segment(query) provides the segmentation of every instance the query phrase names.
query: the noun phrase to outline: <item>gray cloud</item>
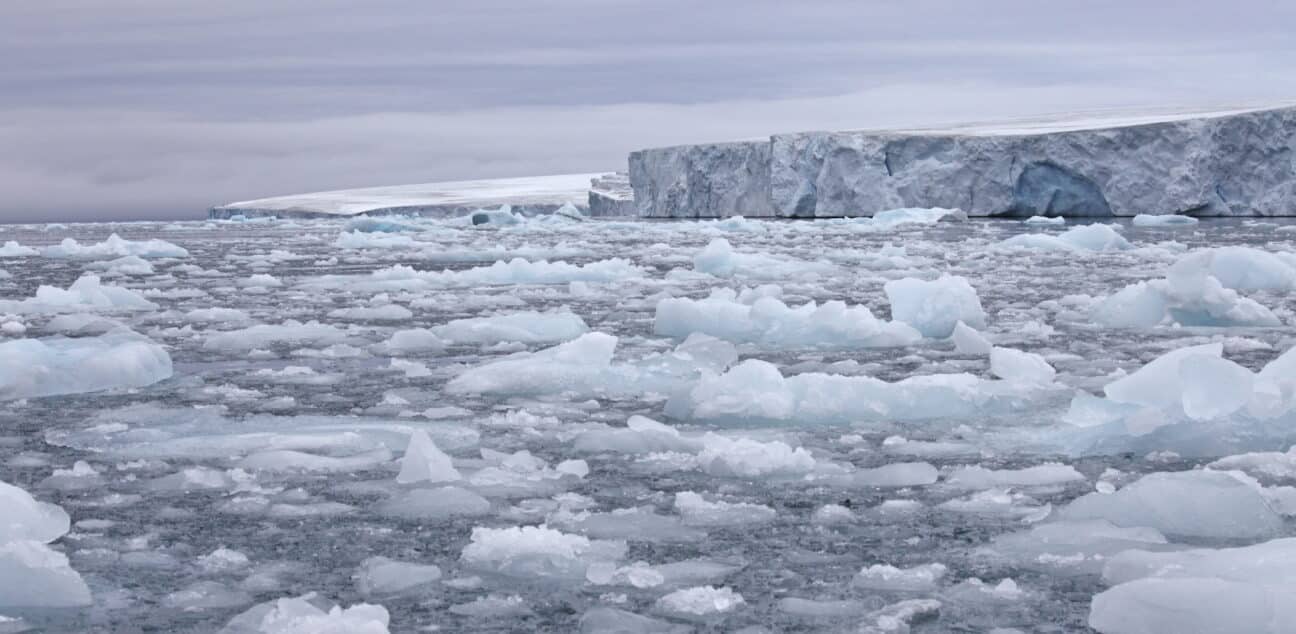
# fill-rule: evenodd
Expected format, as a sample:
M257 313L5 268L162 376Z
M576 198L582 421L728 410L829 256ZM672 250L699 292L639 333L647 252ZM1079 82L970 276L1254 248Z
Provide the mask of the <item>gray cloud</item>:
M623 168L626 151L646 146L766 135L777 131L910 125L1105 108L1176 105L1190 107L1278 101L1296 97L1296 44L1288 34L1296 22L1296 6L1275 1L1043 3L1023 0L886 2L634 1L343 2L313 1L194 3L131 0L113 3L68 1L0 8L0 161L0 220L196 217L211 204L301 191L411 182Z

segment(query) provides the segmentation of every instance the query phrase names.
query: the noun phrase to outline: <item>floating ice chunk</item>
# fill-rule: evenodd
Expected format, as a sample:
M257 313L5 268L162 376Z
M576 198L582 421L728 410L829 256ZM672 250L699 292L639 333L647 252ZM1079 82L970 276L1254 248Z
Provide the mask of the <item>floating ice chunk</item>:
M218 332L209 335L202 346L206 350L229 352L242 352L284 343L300 345L304 344L321 345L343 343L348 337L347 332L333 326L319 323L314 321L303 323L293 320L289 320L277 325L261 324L242 329Z
M1054 521L1037 524L1027 531L997 536L990 545L981 549L981 553L1010 561L1017 565L1033 569L1065 574L1096 574L1100 572L1105 561L1115 554L1131 549L1147 550L1169 548L1166 537L1157 529L1145 527L1119 527L1106 520L1078 520L1074 521Z
M476 598L470 602L453 605L448 608L451 613L478 619L516 617L532 614L526 603L520 596L514 595L505 596L490 595Z
M1023 599L1027 594L1012 578L1005 578L993 585L973 576L948 589L943 595L945 599L953 601L973 602L996 601L1017 601Z
M975 445L963 442L933 441L912 440L899 436L890 436L884 439L880 448L883 453L897 455L931 457L943 457L976 456L981 452Z
M771 296L750 294L742 297L730 289L715 289L707 299L665 298L657 304L653 330L658 334L679 337L699 332L736 342L748 342L779 346L875 347L909 345L921 339L921 335L908 324L878 320L864 305L851 306L839 301L831 301L820 306L813 302L794 308Z
M40 488L56 489L66 491L72 491L83 490L100 487L104 484L104 479L90 464L78 459L70 469L55 469L52 474L39 484Z
M849 599L843 600L813 600L793 597L789 597L778 600L777 605L780 611L791 615L810 618L842 618L859 616L868 611L867 605L862 601Z
M229 608L242 606L252 602L252 597L247 593L241 590L234 589L222 583L214 581L198 581L182 589L165 595L162 599L162 606L174 609L188 611Z
M345 226L348 231L367 233L387 233L414 232L423 229L412 221L403 221L391 218L381 218L366 216L349 219Z
M887 564L876 564L863 568L852 580L851 584L856 587L871 590L885 591L928 592L935 590L939 582L947 573L947 567L939 563L929 563L901 569Z
M385 342L381 346L385 352L394 354L439 351L445 348L446 342L429 329L407 329L397 331Z
M347 456L334 457L292 450L275 450L255 452L236 462L237 467L251 471L280 472L349 473L373 469L391 462L392 452L385 447L380 447L369 451Z
M811 421L827 424L841 424L869 420L919 420L966 417L990 412L1015 410L1046 393L1049 387L1034 384L984 380L969 374L949 374L916 376L892 383L869 377L806 373L784 378L775 365L750 358L721 375L704 375L692 389L673 394L665 409L671 416L719 421Z
M38 288L34 297L22 301L8 300L0 300L0 311L20 314L73 312L86 311L132 311L153 309L158 306L135 291L125 288L109 285L103 285L99 277L94 275L85 275L74 282L66 290L51 286L42 285Z
M700 440L683 437L676 428L642 416L630 416L625 429L606 429L585 431L576 436L573 445L578 451L589 452L613 451L621 453L636 454L659 452L680 452L695 453L701 450L702 444Z
M446 390L453 393L495 393L512 391L526 385L532 393L548 393L583 388L598 382L599 377L608 370L617 342L617 338L603 333L594 332L585 334L575 340L535 353L491 363L468 370L451 380L446 386Z
M380 605L358 604L346 609L335 605L324 609L314 604L320 600L311 593L302 597L281 599L257 605L235 617L221 630L219 634L388 634L389 613Z
M497 529L477 527L472 530L471 541L461 554L461 559L469 568L523 578L567 580L577 582L584 580L589 566L598 562L614 562L623 558L627 549L624 542L605 540L591 540L583 536L567 534L544 526L523 526Z
M360 593L367 596L396 594L428 584L441 578L442 574L440 568L434 565L413 563L393 560L385 557L376 556L365 559L353 577Z
M1253 399L1255 376L1250 370L1231 361L1210 355L1197 355L1180 362L1179 369L1183 410L1188 417L1197 420L1209 420L1229 415L1245 407Z
M1104 634L1140 634L1158 632L1191 632L1203 634L1230 634L1241 632L1260 634L1285 634L1293 631L1292 624L1296 622L1296 605L1290 601L1291 588L1209 578L1145 578L1121 584L1095 595L1089 615L1089 626Z
M1076 226L1056 236L1044 234L1024 234L1011 237L1001 242L1000 246L1009 247L1061 251L1084 251L1099 252L1118 251L1132 249L1133 245L1113 229L1111 225L1099 224Z
M549 515L549 522L561 529L576 532L591 537L603 539L617 539L658 543L673 542L692 542L705 538L705 533L685 525L679 517L657 514L652 506L614 509L605 513L581 512L577 513L561 512Z
M405 321L413 318L414 314L409 308L396 304L386 304L377 306L362 306L336 309L328 313L329 318L357 321Z
M24 246L15 241L6 241L0 248L0 258L12 258L34 256L39 254L39 250Z
M456 271L419 271L403 264L377 270L366 276L332 275L315 278L304 283L302 287L310 289L335 289L359 292L375 292L405 290L413 291L445 288L527 284L566 284L573 281L596 282L610 282L642 277L645 270L625 260L617 258L592 262L580 266L561 261L551 262L540 260L533 262L520 258L514 258L508 262L498 261L489 266Z
M809 452L800 447L794 448L781 441L763 442L747 438L732 439L711 433L702 438L703 448L697 458L699 466L707 473L714 476L751 478L768 477L795 477L809 473L815 468L816 462Z
M997 487L1020 486L1048 486L1083 480L1084 476L1072 466L1058 463L1049 463L1018 469L993 470L978 466L958 468L950 472L945 479L946 484L964 489L983 489Z
M987 355L991 354L993 346L983 334L959 320L955 325L951 338L955 346L956 351L963 354L982 355Z
M1047 384L1052 383L1056 375L1055 369L1042 357L1036 354L1008 348L993 347L990 353L990 373L1006 381L1039 384Z
M336 248L353 250L364 249L410 249L426 246L426 243L420 242L409 236L401 235L387 235L379 233L367 233L359 231L348 231L340 234L333 244Z
M434 327L430 330L434 335L447 342L457 344L475 343L484 344L503 342L546 343L558 343L575 339L588 332L589 328L579 316L569 312L540 312L528 311L487 317L454 320L444 325Z
M599 585L626 585L638 588L650 588L662 585L665 579L663 575L644 562L640 561L627 566L617 567L613 564L604 562L591 565L587 572L587 581Z
M1193 226L1198 224L1199 220L1195 217L1171 214L1161 214L1157 215L1145 214L1137 214L1132 221L1133 226L1146 227L1178 227Z
M172 361L165 349L149 340L133 333L114 333L99 337L31 339L14 340L0 343L0 400L93 392L110 389L143 387L172 377Z
M1103 580L1110 584L1120 584L1147 577L1170 578L1213 578L1258 585L1273 585L1290 587L1296 583L1296 538L1283 538L1248 546L1216 549L1207 548L1160 552L1130 550L1115 555L1108 560L1103 569Z
M898 462L871 468L863 469L845 474L829 477L829 483L850 487L905 487L929 485L937 481L939 472L932 464L924 462Z
M934 225L940 222L951 222L966 221L968 218L966 213L959 209L933 208L898 208L877 212L869 218L860 219L857 223L872 230L890 230L909 225Z
M1022 221L1024 224L1033 225L1065 225L1066 221L1066 218L1061 216L1051 217L1037 216L1032 216Z
M692 559L654 566L655 570L664 576L664 586L679 587L697 585L713 584L743 569L744 565L738 563L705 559Z
M583 478L589 474L590 470L587 462L579 459L570 459L561 462L555 466L555 471L560 474L571 475L579 478Z
M1266 364L1257 375L1258 379L1278 384L1289 384L1296 383L1296 346L1294 346L1278 357Z
M1170 267L1165 279L1136 283L1103 300L1093 310L1094 319L1107 325L1121 327L1150 327L1169 322L1176 322L1186 326L1250 326L1255 327L1278 326L1281 322L1271 311L1253 300L1239 296L1237 290L1284 290L1296 288L1296 267L1267 252L1238 246L1196 251L1182 258Z
M752 359L738 364L722 375L704 378L691 392L689 396L692 405L689 415L703 419L729 417L740 419L760 419L783 420L790 419L795 415L797 406L795 395L786 386L786 381L776 366L770 363Z
M132 241L126 240L113 233L104 242L93 244L82 245L72 238L65 238L59 245L47 247L42 250L42 256L49 258L88 259L106 259L133 255L143 258L186 258L189 254L186 249L159 239L152 239L144 241Z
M683 517L685 525L698 526L756 525L773 521L777 516L776 510L764 505L747 503L733 503L722 501L709 502L699 494L691 491L676 492L673 508Z
M944 275L936 280L930 281L913 278L888 281L883 287L891 305L892 319L914 326L923 336L933 338L949 338L960 321L974 328L985 328L986 316L976 291L964 277Z
M911 631L910 627L913 623L936 617L939 613L942 604L939 600L929 599L912 599L891 604L870 613L864 617L864 624L856 630L862 634L907 634Z
M940 509L956 512L992 516L1012 517L1036 521L1048 515L1051 511L1050 505L1041 505L1036 499L1008 487L987 489L966 496L945 501L938 505Z
M212 308L196 309L188 311L184 316L186 322L209 324L220 323L245 322L250 320L250 316L244 311L236 309L214 307Z
M1253 477L1280 480L1296 480L1296 446L1285 452L1256 452L1224 457L1210 463L1207 468L1218 471L1231 470L1242 471Z
M1203 359L1220 358L1224 348L1219 342L1176 349L1162 355L1130 374L1106 385L1103 390L1107 398L1113 401L1153 407L1169 407L1178 405L1182 401L1184 390L1180 369L1182 365L1195 363Z
M1078 498L1057 512L1057 517L1066 520L1104 519L1123 527L1151 527L1169 536L1229 539L1260 539L1276 535L1282 530L1283 521L1254 483L1245 482L1229 472L1203 471L1154 472L1110 494L1091 493Z
M580 626L582 634L687 634L692 628L614 608L600 606L591 608L581 616Z
M848 524L855 521L855 513L849 509L839 504L826 504L814 510L814 515L810 516L810 521L814 523L826 526L830 526L836 524Z
M3 512L0 522L0 544L15 541L34 541L42 543L52 542L68 532L70 525L69 516L62 508L56 505L35 500L25 489L0 481L0 508Z
M455 517L472 517L484 515L490 511L491 507L490 501L475 492L456 486L448 486L434 489L415 489L398 493L377 505L376 510L383 515L405 519L429 521L440 521Z
M57 608L84 606L92 603L91 594L85 582L69 565L67 557L38 541L18 540L0 544L0 607Z
M422 378L432 376L432 371L424 364L419 362L393 358L390 362L390 367L394 370L402 372L406 378Z
M155 275L155 269L151 263L137 256L130 255L110 260L90 263L86 268L94 270L103 270L110 274L121 275Z
M1214 277L1225 288L1239 291L1266 290L1282 291L1296 289L1296 265L1273 254L1259 249L1233 246L1197 250L1182 257L1171 266L1167 275L1167 279L1184 278Z
M727 587L699 586L675 591L660 598L656 603L659 609L676 615L698 617L726 613L741 607L745 602L744 597Z
M738 276L756 279L782 279L791 277L816 276L836 273L840 269L831 263L823 261L803 261L791 260L764 254L737 253L727 239L715 238L693 258L694 269L699 272L725 278Z
M653 393L669 395L706 374L723 371L738 356L732 344L701 334L691 336L672 351L652 354L635 361L613 364L611 360L617 343L617 337L598 332L586 334L572 341L533 353L521 353L467 370L448 383L445 389L452 393L464 393L526 395L555 394L598 396Z
M454 466L451 458L437 447L435 443L425 431L417 430L412 433L404 455L401 460L401 469L395 480L399 483L406 484L418 482L431 482L435 483L461 480L462 476Z
M201 569L208 573L221 574L244 569L249 565L250 560L243 552L221 547L208 554L197 558L196 562Z

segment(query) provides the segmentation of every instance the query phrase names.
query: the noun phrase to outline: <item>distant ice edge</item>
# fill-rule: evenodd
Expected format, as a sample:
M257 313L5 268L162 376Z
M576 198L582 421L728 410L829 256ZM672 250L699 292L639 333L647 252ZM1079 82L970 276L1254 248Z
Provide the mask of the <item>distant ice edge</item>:
M766 140L688 145L640 150L629 156L629 173L639 216L649 217L811 217L870 216L881 210L908 207L960 208L972 216L1131 217L1140 214L1206 216L1283 216L1296 214L1296 164L1291 147L1296 140L1296 107L1289 107L1172 117L1167 120L1110 121L1084 130L1060 125L1051 130L1033 126L916 131L811 132L773 135Z

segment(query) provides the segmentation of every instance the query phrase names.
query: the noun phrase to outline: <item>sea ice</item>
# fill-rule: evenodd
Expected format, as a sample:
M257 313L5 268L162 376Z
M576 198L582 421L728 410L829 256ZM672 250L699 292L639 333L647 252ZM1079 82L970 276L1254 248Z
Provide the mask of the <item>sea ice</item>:
M411 436L404 455L401 460L401 469L395 480L399 483L404 484L420 482L429 482L436 483L460 480L462 476L454 466L450 457L438 448L429 435L424 430L416 430Z
M1040 355L1008 348L992 347L990 354L990 371L993 375L1006 381L1039 384L1051 384L1056 376L1056 370Z
M908 278L886 282L884 289L891 306L892 318L897 321L906 323L917 329L923 336L933 338L949 338L959 322L978 329L986 327L986 316L976 291L966 279L958 276L944 275L938 279L930 281L913 278Z
M380 556L366 558L354 576L358 591L365 596L398 594L425 585L440 579L442 575L440 568L434 565L397 561Z
M464 564L474 569L518 578L563 580L577 582L585 579L587 567L598 562L616 562L624 557L626 550L625 542L606 540L592 540L582 536L563 533L545 526L521 526L497 529L478 526L472 530L471 541L463 550L461 558Z
M1045 234L1025 234L1014 236L1002 242L1000 246L1059 251L1082 251L1097 252L1120 251L1132 249L1133 245L1109 225L1101 224L1091 224L1074 227L1056 236Z
M744 597L727 587L699 586L675 591L660 598L657 603L657 607L664 612L685 616L699 617L730 612L745 604Z
M42 250L42 256L49 258L86 259L107 259L128 256L135 256L143 258L185 258L190 255L186 249L159 239L152 239L144 241L132 241L124 239L113 232L104 242L93 244L82 245L72 238L66 238L58 245L47 247Z
M542 343L559 343L577 338L590 331L583 319L570 312L541 312L528 311L493 316L453 320L443 325L431 328L430 332L445 342L456 344L489 344L501 342Z
M782 347L805 346L849 347L876 347L909 345L921 339L919 332L905 323L883 321L876 318L865 305L850 306L841 301L832 301L819 305L812 301L798 307L789 307L769 290L762 288L755 292L747 290L740 294L730 289L715 289L707 299L665 298L658 303L654 320L654 330L657 334L682 338L693 333L703 333L734 342L747 342Z
M1011 411L1046 393L1048 387L1032 383L984 380L969 374L944 374L915 376L892 383L870 377L807 373L784 377L774 364L750 358L721 375L704 375L692 389L673 395L665 410L672 416L722 422L773 421L777 422L798 421L822 424L845 424L859 421L953 419L994 411Z
M165 349L149 340L133 333L114 333L98 337L31 339L23 339L0 342L0 400L92 392L110 389L143 387L172 377L172 361Z
M879 591L932 592L947 573L947 567L939 563L928 563L905 568L900 568L884 564L875 564L864 568L852 579L851 584L858 588Z
M359 604L346 608L335 605L325 608L318 606L319 598L312 594L294 598L284 598L257 605L235 617L221 630L219 634L388 634L389 615L386 609L379 605Z
M1257 485L1238 479L1246 477L1224 472L1198 470L1194 471L1151 473L1112 493L1090 492L1057 511L1056 516L1063 520L1103 519L1122 527L1149 527L1173 537L1256 540L1278 535L1284 524L1281 517L1266 499Z
M1189 216L1170 214L1151 215L1149 214L1137 214L1132 220L1133 226L1146 227L1176 227L1193 226L1199 223L1199 219Z

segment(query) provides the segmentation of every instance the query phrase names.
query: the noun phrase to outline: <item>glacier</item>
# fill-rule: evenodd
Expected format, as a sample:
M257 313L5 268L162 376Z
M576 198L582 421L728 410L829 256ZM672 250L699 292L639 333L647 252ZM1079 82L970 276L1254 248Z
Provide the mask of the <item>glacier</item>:
M760 140L697 144L640 150L629 154L629 175L639 216L672 218L871 216L885 210L908 207L961 209L970 216L1129 217L1140 215L1236 216L1289 216L1296 178L1290 147L1296 134L1296 108L1281 106L1194 112L1173 111L1115 112L1088 117L1068 116L908 130L873 130L777 134Z

